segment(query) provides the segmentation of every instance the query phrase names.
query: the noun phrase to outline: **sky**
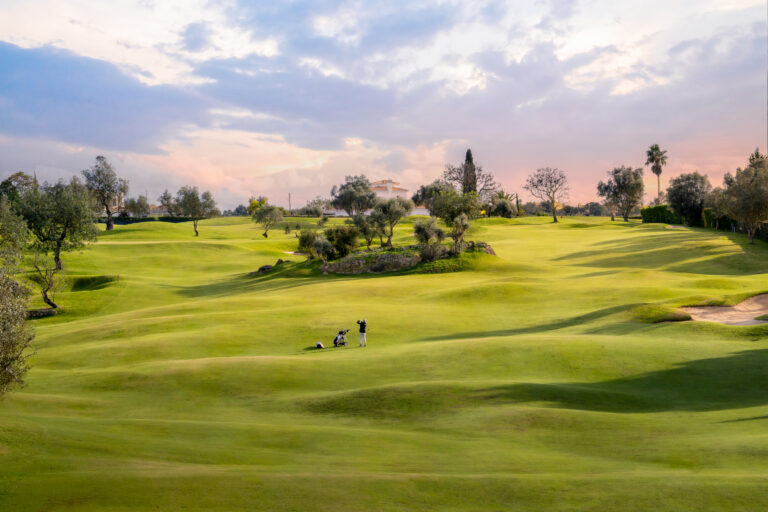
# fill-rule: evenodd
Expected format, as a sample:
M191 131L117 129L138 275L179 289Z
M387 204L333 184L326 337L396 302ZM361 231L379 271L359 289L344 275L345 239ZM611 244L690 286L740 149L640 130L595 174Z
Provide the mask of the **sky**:
M152 203L165 188L173 191L186 184L212 191L222 209L229 209L253 196L266 195L274 204L298 206L317 196L325 197L347 175L365 174L372 180L391 178L412 190L439 177L447 163L460 164L467 148L505 190L528 198L522 186L527 175L541 167L559 167L569 176L571 204L596 200L596 183L617 165L644 166L646 147L657 142L669 154L661 185L682 172L701 171L717 186L725 173L743 165L756 146L766 151L767 14L765 0L717 0L363 1L301 0L259 2L231 0L1 0L0 5L0 178L22 169L48 180L66 179L93 164L96 155L105 155L130 183L130 195L148 194ZM646 202L655 198L656 177L646 168Z

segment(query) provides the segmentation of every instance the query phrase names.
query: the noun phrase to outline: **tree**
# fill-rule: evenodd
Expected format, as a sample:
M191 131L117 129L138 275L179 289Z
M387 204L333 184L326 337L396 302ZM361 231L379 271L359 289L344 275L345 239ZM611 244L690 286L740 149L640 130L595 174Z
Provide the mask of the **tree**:
M624 221L628 221L631 211L639 205L641 201L644 187L643 180L643 170L639 168L633 169L630 167L621 166L608 172L609 179L606 182L600 181L597 186L598 195L605 198L607 206L615 208L622 216Z
M377 234L377 228L370 218L362 214L356 214L353 218L353 223L359 233L365 240L367 249L369 249L374 238Z
M724 188L716 187L709 193L705 199L704 206L710 209L715 222L714 229L719 229L719 223L721 219L727 215L728 211L727 199Z
M29 235L23 218L13 212L9 198L4 195L0 201L0 397L12 388L23 384L23 378L28 369L26 352L34 334L26 322L26 304L29 290L15 279Z
M198 222L203 219L213 217L219 214L216 204L211 193L207 191L200 194L197 187L189 186L184 186L179 190L173 203L175 212L183 216L189 217L192 219L195 236L199 236L198 226Z
M263 237L268 238L268 230L283 220L283 216L282 209L276 205L264 204L254 212L252 217L253 221L259 224L264 230Z
M35 186L35 179L23 172L16 172L1 182L0 183L0 197L6 197L12 209L18 210L21 195L34 186Z
M323 236L319 235L313 240L312 252L315 256L321 258L324 262L331 259L335 256L335 251L333 246L330 241Z
M344 257L351 253L358 245L358 241L359 233L357 229L354 225L339 225L330 227L324 231L325 238L330 242L339 257Z
M583 208L587 215L592 216L600 216L605 214L604 207L600 203L596 202L588 202Z
M495 182L492 174L486 171L480 166L475 165L471 149L467 149L464 163L458 166L447 164L442 179L451 185L462 194L475 193L484 201L489 200L493 193L497 190L497 186Z
M726 208L728 215L740 223L747 232L750 244L754 244L754 236L761 223L768 218L768 160L756 150L750 157L748 166L743 169L737 169L735 176L727 173L724 178Z
M392 240L394 228L404 217L408 216L414 207L412 201L398 197L385 200L381 200L376 203L374 207L375 217L384 228L384 236L387 236L386 246L392 247Z
M445 181L438 179L428 185L422 185L412 197L413 204L425 207L432 216L432 213L435 198L441 193L455 190L452 185Z
M443 230L437 226L436 218L432 217L430 219L417 222L414 226L414 234L422 248L421 255L423 261L432 261L438 258L440 255L443 240L445 239L445 234Z
M232 213L233 216L245 216L248 214L246 205L238 204L235 208Z
M136 198L131 198L127 199L125 203L125 207L126 211L134 217L141 218L149 216L150 210L150 206L146 197L141 195Z
M455 218L464 213L470 219L479 217L482 210L482 205L477 193L472 192L461 195L456 190L449 190L440 193L433 201L432 215L441 219L447 226L451 226Z
M95 206L89 190L75 177L68 184L61 181L52 185L47 183L27 190L20 199L20 211L35 239L34 244L36 249L44 253L53 252L56 271L62 269L61 252L83 247L85 243L96 239L97 230L94 224L95 218Z
M257 198L251 197L249 200L249 205L247 209L247 213L253 217L256 212L263 206L267 204L268 200L266 196L260 196Z
M174 198L167 189L158 197L158 202L160 203L161 207L165 208L169 215L171 216L175 215L176 211L174 200Z
M545 167L547 168L541 168L527 178L524 188L533 196L538 199L546 202L550 206L554 223L558 222L556 210L556 204L559 200L564 198L568 190L567 181L567 177L561 169Z
M492 197L491 202L487 207L487 211L489 216L493 215L506 218L510 218L516 215L517 211L514 203L513 202L514 197L502 191L500 191Z
M652 144L646 152L646 165L650 165L652 171L657 177L657 185L658 189L657 194L657 203L661 204L660 176L663 167L667 162L667 150L661 150L658 144Z
M114 223L112 217L112 207L119 204L120 200L128 193L128 181L118 177L108 160L104 156L100 155L96 157L96 163L90 168L82 171L87 188L92 192L97 201L105 211L107 219L106 229L111 231L114 227Z
M699 174L697 171L692 173L682 174L675 178L671 179L667 190L667 194L669 205L684 221L686 226L698 225L701 223L705 200L710 193L712 188L707 176Z
M463 250L464 240L464 236L470 225L469 220L466 214L462 213L454 219L451 225L451 230L448 235L454 240L454 254L458 254Z
M344 183L338 189L334 186L331 191L332 199L331 204L335 208L344 210L350 218L355 214L363 213L374 206L376 201L376 194L371 190L369 180L365 175L358 176L347 176Z

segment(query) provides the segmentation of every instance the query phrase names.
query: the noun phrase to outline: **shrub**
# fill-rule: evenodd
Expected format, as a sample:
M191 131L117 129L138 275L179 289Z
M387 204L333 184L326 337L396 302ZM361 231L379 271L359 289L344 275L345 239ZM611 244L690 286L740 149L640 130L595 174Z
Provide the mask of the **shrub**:
M313 250L313 245L315 241L318 237L318 234L315 230L304 229L300 231L298 247L297 251L303 253L309 254L311 258L314 257Z
M358 245L358 241L359 233L356 227L351 225L332 226L324 231L325 237L331 244L340 257L344 257L354 250Z
M668 205L660 205L656 206L651 206L641 209L641 217L643 223L656 223L677 224L681 224L682 220L676 213L669 209Z
M439 258L442 252L442 242L445 237L444 231L437 226L435 217L433 217L428 220L418 221L414 226L414 234L421 246L421 256L423 261L428 262Z
M321 235L319 235L314 239L312 247L312 254L316 257L318 257L325 261L333 259L335 255L335 251L333 246L331 242Z

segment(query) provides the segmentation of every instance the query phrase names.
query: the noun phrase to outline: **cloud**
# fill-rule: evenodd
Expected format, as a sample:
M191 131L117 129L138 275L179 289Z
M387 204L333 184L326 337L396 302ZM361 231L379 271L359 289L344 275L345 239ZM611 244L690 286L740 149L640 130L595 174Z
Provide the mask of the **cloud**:
M124 74L111 64L52 48L24 49L0 42L0 134L41 137L104 148L148 152L158 152L159 143L181 125L205 122L204 106L206 102L190 92L166 86L148 86Z

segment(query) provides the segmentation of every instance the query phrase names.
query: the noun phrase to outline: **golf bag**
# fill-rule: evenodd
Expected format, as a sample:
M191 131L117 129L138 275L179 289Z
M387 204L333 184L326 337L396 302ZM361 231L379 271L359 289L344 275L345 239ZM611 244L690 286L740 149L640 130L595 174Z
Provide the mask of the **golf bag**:
M347 330L339 330L333 341L334 346L336 347L343 346L347 346L347 340L346 336L349 331L349 329L345 329Z

